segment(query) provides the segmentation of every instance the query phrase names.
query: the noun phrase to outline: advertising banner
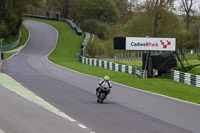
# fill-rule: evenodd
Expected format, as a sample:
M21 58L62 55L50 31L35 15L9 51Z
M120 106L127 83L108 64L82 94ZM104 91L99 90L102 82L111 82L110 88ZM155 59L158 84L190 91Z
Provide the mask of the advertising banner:
M151 38L135 37L126 37L126 50L144 50L161 51L175 51L176 45L176 39L174 38Z

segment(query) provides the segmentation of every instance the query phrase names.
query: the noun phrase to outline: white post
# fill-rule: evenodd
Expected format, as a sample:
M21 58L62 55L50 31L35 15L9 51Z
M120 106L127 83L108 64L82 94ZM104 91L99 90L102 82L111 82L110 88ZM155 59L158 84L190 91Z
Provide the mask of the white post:
M200 52L200 27L199 30L199 46L198 53ZM199 54L197 55L199 56L198 58L200 61L200 57Z
M123 51L121 51L121 61L123 61Z

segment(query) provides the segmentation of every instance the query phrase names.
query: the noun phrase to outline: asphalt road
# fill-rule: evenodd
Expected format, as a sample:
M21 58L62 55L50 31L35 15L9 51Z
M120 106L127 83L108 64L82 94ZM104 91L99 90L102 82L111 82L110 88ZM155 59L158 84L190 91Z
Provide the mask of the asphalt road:
M79 127L75 124L70 121L51 112L43 108L32 102L31 102L6 88L0 85L0 133L64 133L68 132L73 133L78 133L82 132L87 133L91 133L87 130L83 129Z
M112 91L103 105L96 103L95 89L99 79L97 78L78 73L58 66L50 62L46 58L47 54L51 52L55 45L57 37L57 33L54 28L46 24L32 21L25 21L24 24L30 29L30 38L26 46L14 57L3 62L3 66L2 71L10 76L54 106L73 118L79 121L97 133L173 133L199 133L200 129L199 122L200 124L200 106L182 102L146 92L114 83L112 83L113 87Z

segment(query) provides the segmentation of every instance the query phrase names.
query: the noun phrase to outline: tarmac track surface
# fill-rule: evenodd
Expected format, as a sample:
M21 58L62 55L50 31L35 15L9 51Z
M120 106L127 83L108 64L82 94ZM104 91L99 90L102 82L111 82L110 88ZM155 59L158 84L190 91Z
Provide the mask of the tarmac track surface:
M34 103L27 100L6 88L0 85L0 133L59 133L69 132L72 133L90 133L90 130L84 130L79 127L75 124L66 119L55 114L41 107Z
M30 29L30 38L26 45L17 55L10 59L3 62L3 66L2 71L10 76L27 88L51 104L88 127L97 133L193 133L199 133L200 129L199 122L200 124L200 106L182 102L157 95L140 91L136 89L113 83L113 89L104 104L96 104L95 88L100 79L97 78L78 73L58 66L48 61L46 57L55 47L57 37L57 33L55 29L48 25L43 23L31 21L25 21L24 24Z

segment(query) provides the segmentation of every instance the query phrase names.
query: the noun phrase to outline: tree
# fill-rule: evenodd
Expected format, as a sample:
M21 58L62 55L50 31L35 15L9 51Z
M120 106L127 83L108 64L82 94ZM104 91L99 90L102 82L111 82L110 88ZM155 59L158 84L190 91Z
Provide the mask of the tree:
M154 18L154 37L157 37L158 33L158 22L162 17L163 13L167 11L173 7L173 4L174 0L146 0L145 4L147 12L150 13L152 13Z
M158 6L158 2L157 4L153 2L156 2L157 1L147 1L149 2L142 5L143 6L138 7L137 12L134 13L134 15L131 20L127 23L125 25L123 30L126 32L127 32L127 36L138 36L143 37L147 36L156 37L175 37L179 34L179 30L182 28L181 25L181 21L180 17L179 17L171 11L168 9L172 7L165 7L162 3L162 9L161 7L157 7L157 9L156 10L155 4ZM166 3L165 3L167 5L171 5Z
M117 8L119 11L120 15L120 19L122 23L125 23L132 18L133 14L132 7L134 6L132 4L134 3L132 3L128 0L114 0L115 4L116 4Z
M38 15L45 16L46 15L47 7L47 0L37 0L37 2L35 1L33 1L37 3L33 4L35 3L28 3L27 6L26 14Z
M81 20L91 19L95 19L103 22L116 24L119 20L119 13L115 4L112 0L85 0L83 4L83 7L81 13Z
M69 3L69 17L70 19L74 19L76 22L79 18L81 13L79 12L81 12L84 0L71 0Z
M192 19L191 17L191 13L193 12L192 8L193 2L193 0L182 0L182 7L184 10L186 14L186 28L188 32L190 28L190 23Z
M81 10L82 4L84 0L46 0L46 2L47 10L54 11L60 11L61 13L61 17L65 18L74 19L72 20L77 20Z
M126 36L134 36L138 37L153 36L153 21L152 16L150 16L146 13L140 12L142 13L135 13L134 17L132 17L132 19L124 25L123 31L124 31Z
M0 37L4 37L5 38L12 35L15 36L18 34L19 27L21 26L22 22L22 14L27 8L27 4L29 3L33 5L36 5L39 0L1 0L0 3L0 33Z

